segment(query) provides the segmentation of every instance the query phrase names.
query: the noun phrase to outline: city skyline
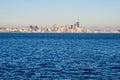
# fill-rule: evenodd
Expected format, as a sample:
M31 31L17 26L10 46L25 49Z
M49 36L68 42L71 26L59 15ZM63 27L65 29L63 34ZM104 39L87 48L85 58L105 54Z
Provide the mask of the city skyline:
M80 23L80 25L85 26L100 25L104 26L108 25L113 26L120 26L119 20L120 22L120 15L119 17L120 12L119 7L120 9L120 1L118 0L51 0L16 0L0 0L0 14L1 12L0 19L0 25L54 25L52 24L64 25L74 23L75 21L79 21Z
M24 27L20 27L16 26L15 27L11 26L12 27L6 27L4 26L5 27L0 27L0 32L12 32L19 33L17 32L28 33L120 33L120 29L119 28L115 28L114 26L114 29L110 28L109 29L105 28L107 29L103 28L97 28L99 27L95 28L95 26L93 29L87 28L80 26L80 23L78 22L75 23L70 25L66 25L62 26L60 24L60 26L56 24L54 24L54 25L50 27L51 26L47 27L49 26L44 26L30 25L25 27L24 25Z

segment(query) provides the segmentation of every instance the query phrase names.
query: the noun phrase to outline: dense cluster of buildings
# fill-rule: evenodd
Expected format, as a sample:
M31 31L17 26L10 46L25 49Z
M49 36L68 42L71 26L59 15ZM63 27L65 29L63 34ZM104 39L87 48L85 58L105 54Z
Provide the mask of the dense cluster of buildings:
M54 32L58 33L65 32L82 32L82 28L80 26L78 21L76 24L72 25L59 26L55 24L54 25L50 27L44 26L45 27L41 26L33 26L31 25L27 27L2 27L0 28L0 32L46 32L47 33L48 32L53 33L51 32L55 33Z
M49 25L49 27L45 26L32 26L32 25L25 27L0 27L0 32L31 32L46 33L120 33L120 29L112 30L101 30L89 29L85 29L80 26L79 22L74 23L76 24L71 25L59 26L55 24L54 25L50 27Z

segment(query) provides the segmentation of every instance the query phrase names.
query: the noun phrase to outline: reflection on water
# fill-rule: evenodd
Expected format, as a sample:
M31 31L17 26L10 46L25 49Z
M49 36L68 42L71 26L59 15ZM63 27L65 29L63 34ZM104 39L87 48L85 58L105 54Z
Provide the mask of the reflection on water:
M0 79L7 80L17 80L22 79L29 80L27 79L34 80L55 80L65 80L63 79L70 80L120 80L120 40L118 39L75 39L69 38L69 40L65 39L45 39L47 38L41 39L42 37L38 39L24 38L19 39L17 38L10 38L0 39Z

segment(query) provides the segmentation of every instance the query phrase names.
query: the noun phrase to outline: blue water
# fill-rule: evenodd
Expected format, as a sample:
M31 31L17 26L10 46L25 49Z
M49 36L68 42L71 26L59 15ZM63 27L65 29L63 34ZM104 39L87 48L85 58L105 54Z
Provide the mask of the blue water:
M120 34L80 34L64 33L62 34L56 33L8 33L0 33L0 80L120 80Z

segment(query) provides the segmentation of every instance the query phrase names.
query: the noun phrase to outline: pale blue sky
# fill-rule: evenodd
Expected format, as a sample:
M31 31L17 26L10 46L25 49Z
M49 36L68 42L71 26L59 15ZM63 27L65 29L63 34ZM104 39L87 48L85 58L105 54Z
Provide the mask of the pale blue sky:
M72 24L78 21L82 24L80 25L120 25L120 0L0 0L0 24L8 24L13 25L11 24L21 25L25 25L34 24L39 25L44 24L42 25L49 24L57 24L61 25L68 24Z

